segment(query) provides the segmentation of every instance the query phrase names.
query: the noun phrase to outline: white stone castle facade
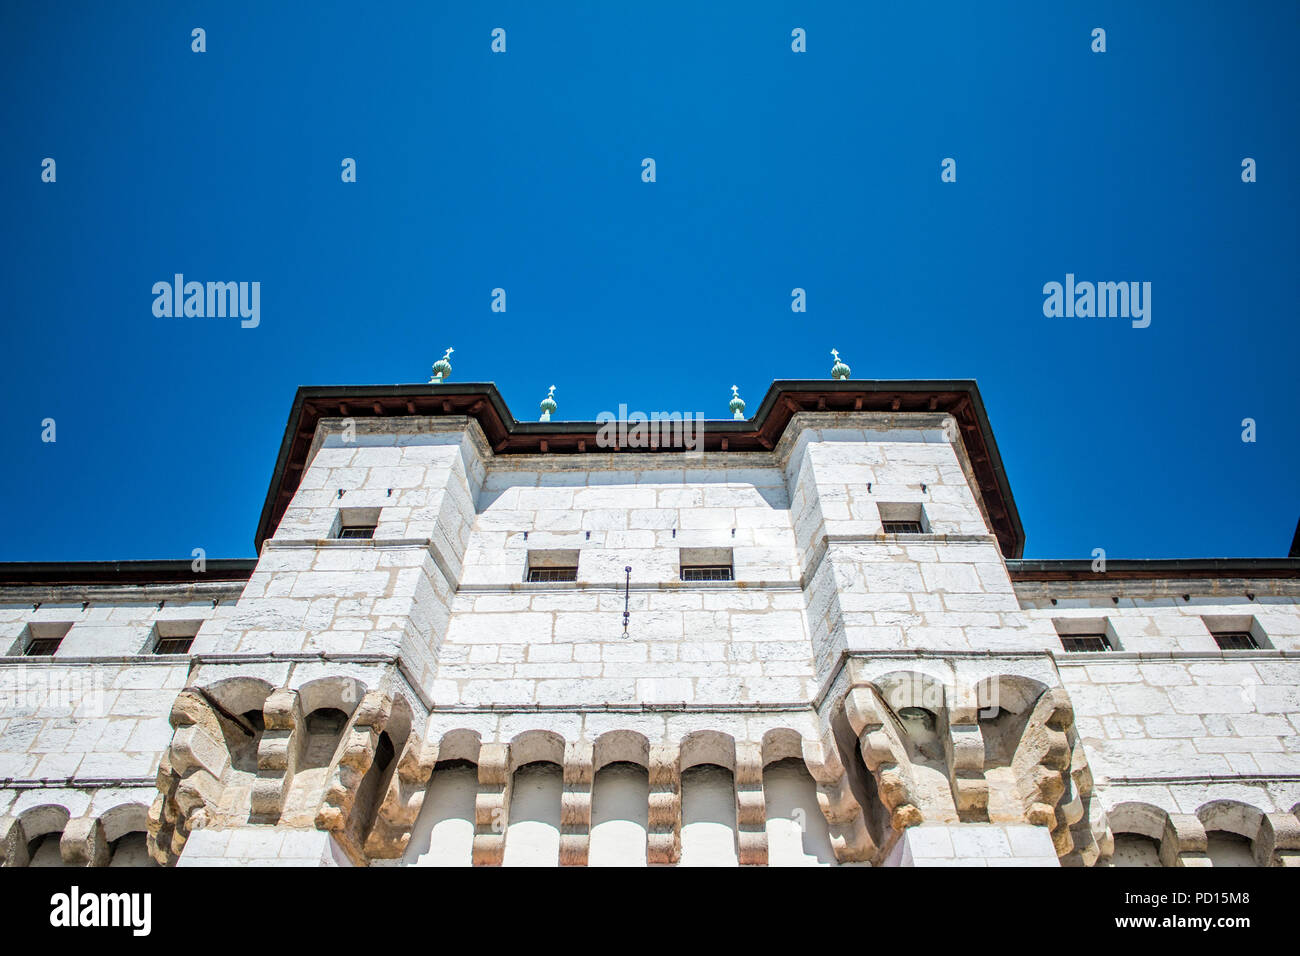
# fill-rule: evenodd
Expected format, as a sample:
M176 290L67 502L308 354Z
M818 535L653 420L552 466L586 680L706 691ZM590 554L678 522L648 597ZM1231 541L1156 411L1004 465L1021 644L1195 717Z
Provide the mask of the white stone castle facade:
M0 861L4 865L1027 865L1274 866L1300 863L1300 559L1144 561L1020 561L1024 534L974 382L777 381L753 418L710 423L692 452L659 440L606 447L595 423L514 421L493 385L459 384L301 389L295 399L251 560L0 565Z

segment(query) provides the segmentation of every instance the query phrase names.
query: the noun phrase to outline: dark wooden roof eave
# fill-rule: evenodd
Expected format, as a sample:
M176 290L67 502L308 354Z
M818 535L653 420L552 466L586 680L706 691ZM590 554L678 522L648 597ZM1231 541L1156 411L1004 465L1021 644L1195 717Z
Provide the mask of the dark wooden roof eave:
M1102 583L1113 581L1156 580L1300 579L1300 558L1282 558L1164 559L1107 560L1105 572L1093 570L1089 559L1043 559L1009 560L1007 564L1011 579L1014 583L1065 582Z
M752 420L707 420L702 443L705 451L769 451L777 445L794 414L802 411L948 412L957 420L979 486L1004 555L1017 558L1023 551L1024 533L976 383L970 380L837 381L819 380L778 380L771 385ZM418 385L300 387L295 397L255 537L257 549L283 514L297 489L319 419L330 417L383 417L461 415L475 418L495 454L575 454L597 450L598 422L516 422L493 383L449 383ZM679 449L649 448L605 449L648 454L675 453Z
M0 562L0 587L112 586L212 583L248 581L256 565L255 559L208 559L203 571L194 571L191 559L165 560L43 562Z

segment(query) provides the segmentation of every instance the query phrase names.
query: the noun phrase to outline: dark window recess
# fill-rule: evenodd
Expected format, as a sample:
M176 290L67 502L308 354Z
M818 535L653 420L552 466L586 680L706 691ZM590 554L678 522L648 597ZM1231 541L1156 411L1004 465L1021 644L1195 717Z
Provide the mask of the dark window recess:
M345 527L339 530L338 538L343 539L372 539L376 530L376 526L372 525L364 526L355 526Z
M1212 634L1220 649L1225 650L1250 650L1259 649L1259 645L1249 632L1222 632Z
M681 567L680 572L680 580L691 582L726 581L734 580L733 568L729 566L695 566L693 567Z
M1104 652L1112 649L1110 642L1104 634L1090 635L1060 636L1064 650L1074 652Z
M529 568L527 580L530 583L563 582L576 582L578 568L574 567L549 567Z
M177 638L159 638L153 650L153 654L188 654L192 643L193 637L181 637Z
M24 656L49 656L55 653L61 642L62 638L32 638L24 649Z
M922 533L922 528L920 522L914 521L891 521L887 520L882 522L884 533L889 534L918 534Z

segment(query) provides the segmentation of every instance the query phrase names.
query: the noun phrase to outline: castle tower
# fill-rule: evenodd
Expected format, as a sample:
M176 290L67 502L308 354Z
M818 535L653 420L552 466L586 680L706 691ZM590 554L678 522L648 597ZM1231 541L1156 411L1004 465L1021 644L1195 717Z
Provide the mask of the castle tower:
M1300 560L1087 563L1021 560L1025 536L978 389L972 381L853 381L837 353L833 380L776 381L748 420L735 388L730 420L651 417L621 423L552 421L516 422L493 384L448 382L450 363L427 385L299 389L257 531L257 561L0 567L0 634L10 649L0 669L52 687L78 673L102 676L101 702L68 716L52 695L0 736L0 856L8 867L39 859L102 866L117 858L185 866L237 862L265 865L922 865L1293 864L1300 849L1296 686L1300 645Z

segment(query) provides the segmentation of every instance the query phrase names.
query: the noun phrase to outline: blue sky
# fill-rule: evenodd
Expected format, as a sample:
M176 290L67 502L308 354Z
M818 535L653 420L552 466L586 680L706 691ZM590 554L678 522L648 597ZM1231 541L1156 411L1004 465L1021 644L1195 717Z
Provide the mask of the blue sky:
M677 409L724 418L733 382L755 411L772 378L828 377L834 345L860 378L978 379L1027 534L1026 557L1185 557L1285 555L1300 512L1300 427L1296 423L1297 103L1299 5L1272 3L478 3L472 4L40 3L12 0L0 6L0 268L4 283L1 495L9 507L0 560L71 560L253 556L253 534L297 386L421 382L449 344L457 381L495 381L518 418L532 420L548 385L557 384L558 419L591 419L606 409ZM155 318L151 285L180 272L192 279L261 281L261 325L247 330L231 319ZM1081 280L1152 282L1151 327L1116 318L1044 318L1042 286L1072 272ZM792 288L807 289L808 313L791 314ZM942 158L957 159L957 183L940 183ZM1241 182L1242 157L1258 161L1258 183ZM342 158L357 159L357 183L340 182ZM507 30L507 53L490 52L492 28ZM207 53L191 52L191 28L206 29ZM494 287L507 290L507 313L489 311ZM1092 28L1107 29L1107 52L1090 51ZM793 28L807 30L807 53L790 51ZM57 182L41 182L42 158L56 159ZM642 158L656 159L657 182L641 182ZM56 419L57 442L41 442L42 419ZM1241 441L1244 417L1257 421L1257 442Z

